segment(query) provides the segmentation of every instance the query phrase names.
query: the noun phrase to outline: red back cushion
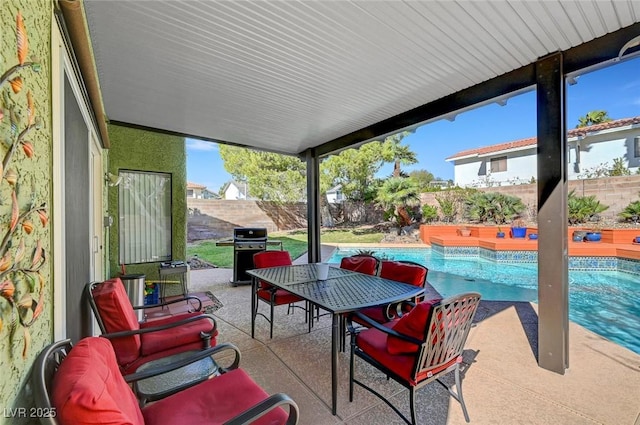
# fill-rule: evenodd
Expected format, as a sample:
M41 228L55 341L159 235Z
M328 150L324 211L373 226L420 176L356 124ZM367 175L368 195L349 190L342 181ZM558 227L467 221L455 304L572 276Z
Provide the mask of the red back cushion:
M367 256L359 256L355 256L347 257L342 258L341 262L340 267L341 268L361 273L371 275L376 275L378 266L378 261L375 257Z
M106 281L94 288L93 295L98 311L106 329L107 333L111 333L120 331L137 330L140 326L130 301L120 278L115 278ZM141 343L139 334L134 336L119 338L112 341L114 351L115 351L119 364L125 365L137 359L140 355Z
M144 425L144 420L135 396L120 373L111 343L106 338L90 337L82 340L72 348L66 359L62 362L52 382L52 403L56 410L57 420L64 425L105 424Z
M380 277L405 283L421 287L425 285L428 269L415 264L411 264L394 261L383 260L381 268Z
M424 341L426 334L426 328L432 306L440 300L428 300L418 304L409 312L405 314L391 326L392 329L401 334L412 337L416 339ZM415 353L419 350L419 346L391 335L387 335L387 351L392 355Z
M257 253L253 255L254 266L257 268L265 268L292 265L292 261L290 255L288 251L266 251ZM261 287L266 290L272 286L265 282L261 281Z
M292 264L292 260L288 251L267 251L256 253L253 258L254 262L254 266L257 268L265 268L281 266L287 266Z

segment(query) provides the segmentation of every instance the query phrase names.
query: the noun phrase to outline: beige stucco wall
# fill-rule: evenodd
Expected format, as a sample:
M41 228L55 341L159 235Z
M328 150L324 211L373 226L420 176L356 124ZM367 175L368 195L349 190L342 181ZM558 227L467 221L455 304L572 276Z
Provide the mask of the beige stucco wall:
M39 351L52 340L52 305L54 284L51 280L51 234L50 220L44 227L36 213L23 214L32 206L46 205L48 217L51 210L51 159L52 141L51 118L51 80L50 57L52 10L52 3L48 1L18 0L3 0L0 4L0 75L18 63L16 35L16 17L19 10L22 14L28 40L29 49L26 61L38 60L41 68L39 73L31 67L22 68L9 78L13 79L18 76L22 78L22 90L15 94L7 81L1 85L2 96L0 100L3 116L0 122L0 155L5 161L10 147L29 124L27 108L27 92L32 94L35 119L41 123L40 128L31 130L22 140L32 143L34 153L30 159L26 156L22 145L18 146L4 170L0 186L0 239L10 240L0 252L16 268L29 269L38 241L46 254L46 261L39 271L41 281L36 273L12 273L11 268L0 272L0 283L10 282L14 284L13 305L4 297L0 297L0 317L2 321L0 332L0 364L2 368L0 380L0 406L3 410L0 414L0 424L37 423L37 419L28 417L28 413L21 417L11 417L9 409L32 406L32 396L28 381L32 364ZM17 301L28 300L30 296L41 305L42 311L30 327L14 322L18 312ZM12 192L15 187L20 216L14 232L9 232L12 213ZM10 170L16 171L18 178L14 187L6 178ZM29 235L23 226L26 219L33 224L33 230ZM16 257L20 258L19 249L21 239L25 246L23 259L16 262ZM24 322L30 321L34 310L22 309L26 313ZM14 111L13 119L15 130L10 129L12 119L10 110L13 105ZM34 280L24 279L27 274ZM31 341L25 345L25 338ZM40 291L40 281L44 285Z

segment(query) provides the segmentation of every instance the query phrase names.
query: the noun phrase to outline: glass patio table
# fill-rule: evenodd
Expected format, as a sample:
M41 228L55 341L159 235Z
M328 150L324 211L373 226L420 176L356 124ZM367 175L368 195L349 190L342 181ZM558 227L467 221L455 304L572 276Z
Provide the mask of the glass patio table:
M257 300L257 285L260 280L279 288L284 289L329 312L332 316L331 370L332 396L332 414L336 416L337 404L337 371L340 328L340 315L367 307L392 303L412 298L422 293L423 288L394 281L334 267L329 267L328 279L322 281L317 278L317 269L315 264L296 265L250 270L246 273L252 276L252 309L251 334L254 338Z

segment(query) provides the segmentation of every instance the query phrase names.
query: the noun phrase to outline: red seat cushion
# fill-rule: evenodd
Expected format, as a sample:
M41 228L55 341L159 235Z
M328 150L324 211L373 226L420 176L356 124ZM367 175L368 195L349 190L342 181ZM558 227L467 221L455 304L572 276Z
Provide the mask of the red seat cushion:
M353 256L342 258L341 262L340 267L341 268L361 273L371 275L376 275L379 262L375 257L367 256Z
M429 314L434 303L439 302L436 300L429 300L417 304L412 310L405 314L399 319L390 322L390 327L398 333L424 341L427 322L429 319ZM403 340L392 335L388 335L387 349L390 354L395 354L414 353L418 351L419 346L410 342Z
M52 405L56 408L57 421L63 425L108 424L143 425L144 421L135 396L130 388L121 376L111 343L104 338L90 337L82 340L75 345L60 366L53 379L52 386Z
M213 329L213 324L211 320L204 318L195 321L161 331L156 331L142 334L141 337L142 346L141 351L142 355L147 356L154 353L185 345L202 341L200 332L211 333ZM149 322L145 322L141 324L141 328L147 328L154 327L183 320L189 317L201 315L199 313L188 313ZM212 337L211 346L215 345L215 338L217 335L217 329Z
M130 301L120 278L115 278L106 281L96 286L93 291L93 297L101 318L108 333L123 331L136 330L140 328L139 323ZM141 342L139 334L134 336L119 338L112 342L119 364L127 364L137 359L140 355Z
M418 357L416 353L408 354L390 354L387 348L387 334L374 328L370 328L360 332L356 338L356 344L360 349L382 365L392 371L410 385L414 386L418 383L441 371L446 369L462 359L454 358L442 366L421 372L414 378L413 373ZM389 322L383 326L389 327L393 326L394 322Z
M147 425L206 424L221 424L268 397L267 393L259 386L241 369L236 369L219 376L215 377L195 386L156 402L144 408L143 413ZM252 423L258 425L280 425L285 423L288 415L283 409L277 408Z
M425 285L428 270L415 264L411 264L394 261L383 260L381 267L380 277L405 283L421 287Z
M389 321L386 316L385 312L387 306L385 305L379 306L367 307L360 310L358 312L370 318L378 323L385 323ZM355 315L351 317L353 321L360 324L360 325L369 327L370 325L368 323L361 320Z
M291 293L283 289L277 289L275 293L274 305L282 305L287 304L294 303L304 300L298 296ZM271 297L271 290L265 289L259 289L257 292L258 297L263 300L270 303Z

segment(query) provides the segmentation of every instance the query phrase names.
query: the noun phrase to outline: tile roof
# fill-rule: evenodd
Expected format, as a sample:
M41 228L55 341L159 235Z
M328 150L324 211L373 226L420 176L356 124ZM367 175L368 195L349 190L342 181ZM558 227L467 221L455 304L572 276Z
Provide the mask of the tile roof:
M459 152L445 159L448 160L453 160L464 157L474 155L483 155L505 151L518 148L532 147L537 144L537 137L531 137L524 139L518 140L499 144L483 147L466 150ZM587 135L587 134L630 125L640 124L640 116L634 117L615 120L604 123L578 128L572 129L568 131L568 138L570 138Z
M206 189L206 186L195 183L189 182L187 182L187 189Z

